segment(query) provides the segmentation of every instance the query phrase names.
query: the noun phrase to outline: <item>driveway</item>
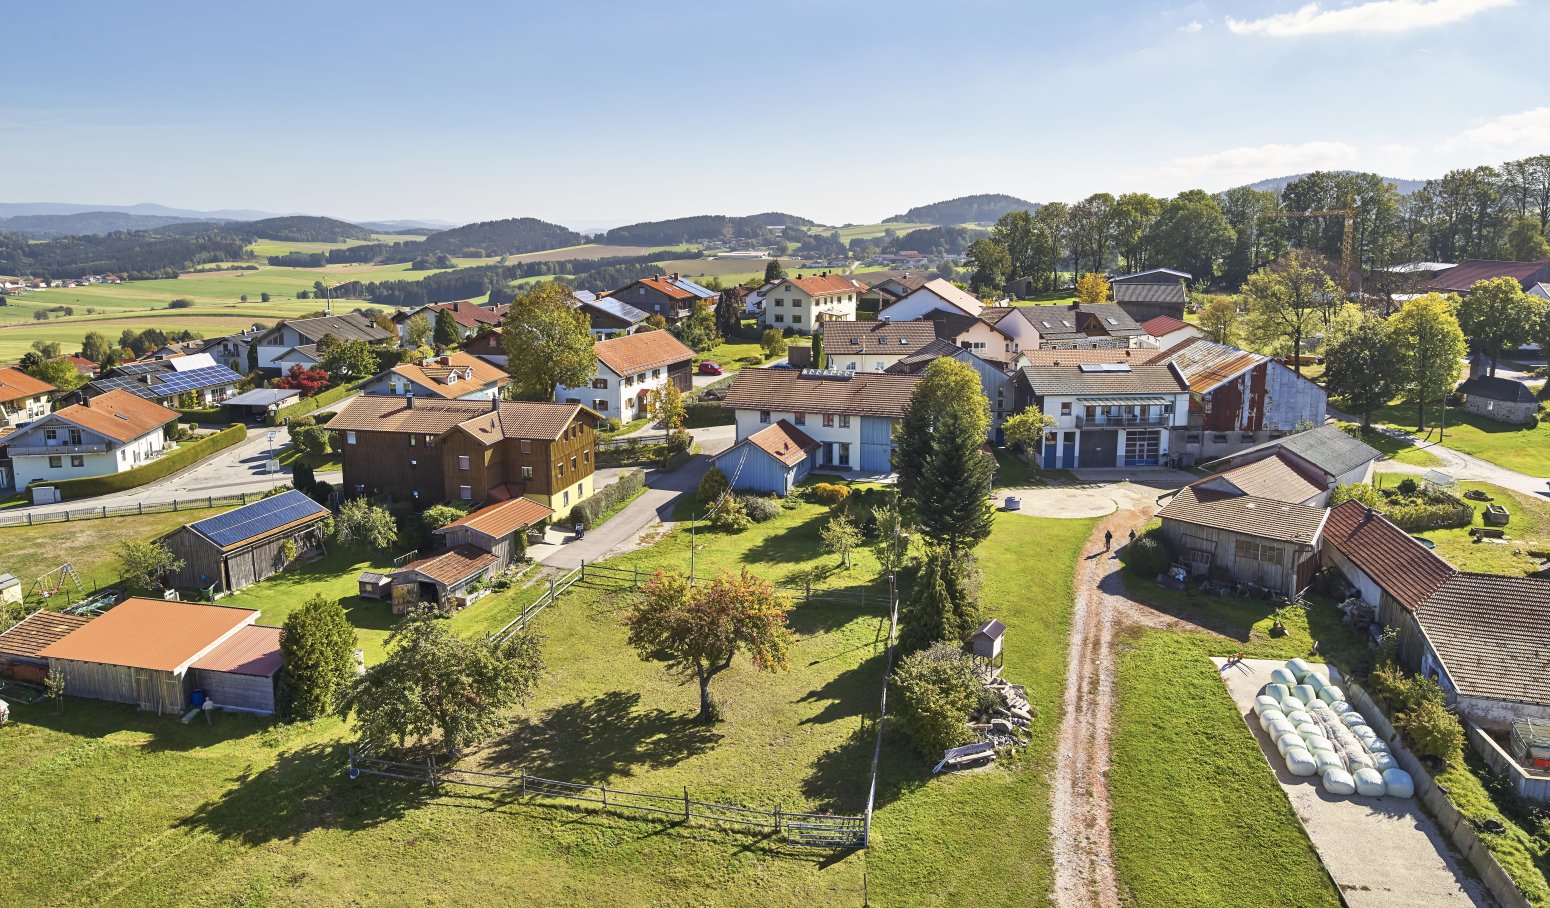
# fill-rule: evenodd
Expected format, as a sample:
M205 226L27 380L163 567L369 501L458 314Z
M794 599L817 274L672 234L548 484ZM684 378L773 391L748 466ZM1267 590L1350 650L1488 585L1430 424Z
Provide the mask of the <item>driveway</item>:
M1447 473L1457 480L1485 482L1533 495L1550 497L1550 477L1538 477L1511 470L1433 442L1396 428L1375 424L1377 430L1392 437L1408 439L1419 449L1431 453L1443 463L1437 467L1421 467L1389 460L1379 461L1378 472L1406 473L1420 475L1434 469ZM1329 416L1344 421L1358 423L1359 418L1330 409Z
M1091 482L1086 484L1023 488L996 488L993 498L998 507L1003 507L1007 498L1016 497L1019 501L1019 509L1007 513L1036 517L1077 519L1104 516L1119 510L1140 509L1157 510L1172 491L1200 477L1168 470L1168 476L1149 477L1142 481Z

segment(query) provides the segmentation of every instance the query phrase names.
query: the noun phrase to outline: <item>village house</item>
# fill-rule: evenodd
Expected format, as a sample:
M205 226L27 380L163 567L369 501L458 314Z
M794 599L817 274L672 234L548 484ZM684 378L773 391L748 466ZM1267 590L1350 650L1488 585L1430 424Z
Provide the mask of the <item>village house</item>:
M1463 397L1463 409L1499 422L1522 425L1534 423L1542 404L1531 389L1522 381L1499 376L1478 375L1468 379L1458 386L1457 393Z
M972 295L943 279L935 278L926 281L896 301L880 310L877 318L893 321L908 321L924 318L934 312L954 312L976 317L986 308L984 303Z
M165 579L167 587L208 591L214 596L237 591L275 575L296 561L310 558L324 551L324 536L320 525L331 516L329 510L296 489L292 489L218 515L188 524L164 536L160 541L180 559L183 565Z
M1543 680L1550 676L1550 651L1544 644L1550 637L1550 580L1458 571L1381 514L1356 501L1348 501L1330 511L1324 534L1323 558L1327 566L1337 571L1364 602L1376 607L1378 625L1396 630L1399 662L1409 670L1437 681L1459 713L1481 727L1501 731L1517 718L1550 719L1550 692Z
M235 372L244 374L248 373L249 351L254 340L262 333L262 329L250 328L227 336L206 340L196 352L209 354L214 362Z
M919 376L866 372L750 368L738 373L721 404L735 413L737 441L741 441L784 419L819 445L818 467L878 474L891 473L894 430L904 413Z
M409 324L414 317L424 315L432 329L432 339L434 336L434 328L441 312L449 312L457 329L458 340L462 341L485 330L499 327L509 306L482 306L469 299L450 302L432 304L411 310L401 310L391 317L401 343L409 343Z
M595 339L602 340L637 333L644 329L651 314L622 300L607 296L598 296L587 291L574 291L578 309L588 316L591 334Z
M928 279L925 273L904 272L898 275L877 280L859 294L857 301L857 315L875 318L878 313L924 285Z
M434 535L440 543L450 549L468 545L495 555L494 570L503 570L517 563L525 549L525 542L519 546L516 541L518 534L527 534L530 529L543 526L554 514L554 510L529 498L517 497L485 506L434 531Z
M101 378L92 380L70 395L70 399L87 399L114 391L121 391L170 407L212 407L221 404L236 393L236 387L244 378L225 366L216 364L208 352L127 363L107 370Z
M1139 323L1158 317L1166 317L1181 321L1184 317L1187 301L1185 286L1192 277L1189 273L1167 268L1157 268L1131 274L1110 277L1111 295L1115 304Z
M339 341L357 340L374 345L384 345L397 341L397 334L384 329L366 316L353 312L343 314L291 320L283 322L259 334L252 342L258 351L256 368L278 373L286 371L290 365L299 364L309 367L320 361L316 346L323 337L331 337ZM308 348L291 356L285 355L302 347Z
M936 340L936 334L932 323L925 321L898 322L886 321L846 321L830 320L821 325L823 365L827 369L857 372L881 371Z
M602 416L626 422L649 415L653 410L655 397L671 385L681 392L692 391L694 351L667 331L649 331L600 341L594 344L596 367L589 386L574 388L558 385L554 394L557 401L585 405Z
M342 457L342 491L349 496L384 497L423 508L448 500L484 503L525 496L556 510L572 506L593 495L595 429L601 417L583 405L493 400L417 399L414 395L394 396L360 395L344 407L328 424Z
M832 320L846 321L855 320L857 299L866 286L859 280L825 271L817 275L797 275L779 282L764 294L764 304L759 323L762 328L772 328L797 334L813 334L820 323Z
M621 302L648 313L660 316L671 325L691 316L701 303L713 305L719 295L675 272L668 275L639 279L601 296Z
M500 396L510 379L505 370L467 352L458 351L413 363L403 363L375 376L362 389L362 393L378 395L403 395L413 394L424 397L471 400L486 400Z
M733 490L785 496L819 463L822 445L787 420L782 419L746 437L711 459L712 463L726 475Z
M1022 341L1022 349L1061 349L1149 347L1152 339L1128 313L1113 303L1084 305L1074 302L1066 306L1038 306L1024 307L1024 315L1031 324L1036 336L1034 343Z
M428 605L443 610L454 609L466 604L470 586L495 574L498 558L492 553L467 543L411 562L389 575L394 614L404 614L416 607Z
M973 368L980 377L981 389L990 405L991 422L988 435L997 445L1002 442L1001 427L1005 419L1013 414L1016 403L1015 386L1012 373L1007 371L1007 364L986 359L969 350L940 339L936 339L890 366L885 370L891 374L915 375L922 373L933 360L944 357L952 358Z
M14 367L0 368L0 429L17 427L46 415L49 411L53 395L59 390L53 386L37 379Z
M219 706L259 713L275 712L275 680L281 667L279 628L256 627L256 610L159 599L129 598L38 650L48 661L49 673L63 676L68 695L136 705L143 710L176 715L192 706L192 694L200 688Z
M1326 420L1327 394L1323 388L1275 359L1196 337L1156 354L1150 362L1173 364L1191 387L1188 423L1176 431L1172 447L1187 466L1202 460L1209 460L1296 432L1299 426L1320 426Z
M11 460L15 488L22 489L35 482L41 483L124 472L158 457L169 448L163 428L177 419L177 413L123 390L112 390L46 415L5 437L5 448Z
M1154 341L1151 345L1163 350L1170 349L1187 340L1204 337L1200 327L1170 316L1160 315L1140 323L1140 328Z
M72 354L63 356L58 358L67 361L76 368L77 373L89 379L94 378L101 374L101 367L96 363L81 356Z
M1310 475L1322 474L1326 488L1361 483L1370 483L1375 464L1381 455L1377 450L1335 426L1318 426L1239 451L1204 465L1209 469L1225 470L1271 456L1285 456Z
M1159 466L1169 462L1172 431L1186 424L1188 416L1188 386L1171 365L1124 362L1070 362L1051 359L1048 365L1024 366L1017 375L1015 413L1033 404L1054 422L1046 429L1038 459L1044 468L1099 468Z

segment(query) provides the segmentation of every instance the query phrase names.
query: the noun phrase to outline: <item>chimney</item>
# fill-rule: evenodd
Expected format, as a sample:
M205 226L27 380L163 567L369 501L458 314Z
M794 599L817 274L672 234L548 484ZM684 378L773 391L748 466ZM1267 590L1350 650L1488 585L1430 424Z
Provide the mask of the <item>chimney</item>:
M670 280L675 282L679 280L680 276L679 272L672 272L670 278Z
M1080 304L1078 300L1073 300L1069 307L1071 311L1080 311Z
M90 396L84 393L83 392L81 403L83 407L90 407Z
M415 396L414 391L410 390L405 393L406 409L412 410L414 407Z
M439 359L440 364L444 366L450 366L450 355L441 355Z
M497 413L500 408L500 401L499 392L498 390L490 397L490 412Z

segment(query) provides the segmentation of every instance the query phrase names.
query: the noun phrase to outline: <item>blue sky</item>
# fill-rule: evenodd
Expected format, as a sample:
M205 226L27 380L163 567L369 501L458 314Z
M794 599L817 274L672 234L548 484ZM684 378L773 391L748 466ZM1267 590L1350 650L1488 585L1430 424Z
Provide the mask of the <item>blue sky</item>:
M1396 177L1426 178L1455 167L1550 151L1550 103L1530 36L1550 32L1550 4L1532 0L1379 0L1070 3L1045 0L702 2L272 2L263 3L14 3L7 11L0 83L0 200L304 211L357 219L422 217L461 221L528 215L582 227L692 214L784 210L828 223L871 222L914 205L976 192L1007 192L1034 200L1075 200L1095 191L1210 189L1321 167L1371 169Z

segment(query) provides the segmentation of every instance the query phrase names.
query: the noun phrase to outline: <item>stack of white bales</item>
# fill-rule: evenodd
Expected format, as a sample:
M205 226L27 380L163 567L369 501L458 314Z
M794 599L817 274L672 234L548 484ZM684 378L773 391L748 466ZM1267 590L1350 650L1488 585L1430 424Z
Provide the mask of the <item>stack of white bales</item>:
M1361 714L1345 701L1343 692L1320 677L1303 659L1293 659L1271 673L1272 679L1258 695L1254 709L1261 725L1275 743L1290 772L1298 776L1320 775L1325 791L1339 795L1411 797L1415 793L1412 777L1398 766L1386 743L1367 725Z

